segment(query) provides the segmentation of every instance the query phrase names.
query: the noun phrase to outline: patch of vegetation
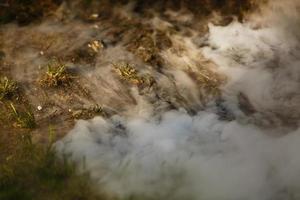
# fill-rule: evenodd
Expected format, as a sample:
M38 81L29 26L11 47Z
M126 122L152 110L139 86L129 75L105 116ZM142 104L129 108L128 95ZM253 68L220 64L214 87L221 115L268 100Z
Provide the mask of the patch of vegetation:
M61 62L57 60L54 60L48 64L46 73L42 79L40 81L41 85L47 87L52 87L65 86L69 86L74 77L69 73L66 67L66 65Z
M58 7L62 0L7 0L0 2L0 23L8 23L13 21L17 21L20 25L26 25L44 16L49 14Z
M131 50L133 52L145 62L148 62L152 60L155 55L157 50L154 42L151 37L152 36L147 35L143 35L141 36L136 38L131 45L130 47L129 45L129 50Z
M4 52L0 50L0 61L4 60L2 59L5 58L5 56L6 56ZM0 45L1 47L1 43Z
M98 53L102 48L103 50L104 46L102 42L97 40L95 40L91 42L88 44L88 47L94 51L96 53Z
M97 195L95 191L90 186L90 182L87 175L80 176L76 174L76 170L74 165L68 161L66 157L62 158L58 158L53 148L53 132L49 130L49 142L46 144L35 144L32 140L32 135L28 133L22 135L15 138L16 142L13 149L0 164L0 199L7 200L63 200L100 200L104 198ZM0 147L0 153L5 146Z
M96 106L92 106L88 108L78 109L80 110L75 110L72 114L72 116L76 119L90 119L98 115L106 115L105 111L102 109L104 108L98 105L94 105Z
M128 44L127 49L133 53L144 61L153 64L157 64L160 58L159 53L160 51L171 47L172 46L172 42L171 41L166 34L160 31L153 31L155 30L145 28L144 30L137 29L133 34L132 36L133 36L131 43Z
M199 67L197 71L195 71L191 69L188 70L187 73L192 79L196 81L197 84L201 90L201 99L204 101L211 97L219 97L221 93L220 86L226 82L226 78L219 74L207 68L203 67Z
M127 81L130 83L140 86L146 86L151 87L155 82L154 78L151 76L147 74L143 75L140 75L136 69L131 65L127 63L120 63L114 65L116 71L122 79Z
M150 7L153 8L162 13L166 10L172 10L177 11L183 8L188 10L199 16L208 15L212 12L217 11L224 15L235 15L240 18L246 12L253 10L257 8L257 4L262 3L268 0L262 0L258 1L254 0L154 0L150 1L138 0L136 2L136 6L134 10L137 12L142 13L148 12Z
M90 64L95 62L96 56L104 47L104 45L102 41L98 40L95 40L88 43L85 43L84 45L77 49L72 52L68 57L70 57L72 62L75 63L86 63Z
M34 115L31 111L27 110L23 112L17 110L13 104L11 103L10 105L11 109L12 113L11 111L13 117L16 121L16 125L22 128L27 128L31 129L36 127L36 123Z
M17 91L18 90L18 86L16 82L6 77L1 77L0 80L0 100L4 99L8 99L12 97Z

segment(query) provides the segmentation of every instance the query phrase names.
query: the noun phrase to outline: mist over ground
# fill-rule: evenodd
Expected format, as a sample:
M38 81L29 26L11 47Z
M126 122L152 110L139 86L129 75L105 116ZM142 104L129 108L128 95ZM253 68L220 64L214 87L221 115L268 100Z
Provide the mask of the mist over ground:
M89 172L98 187L120 198L220 200L225 199L231 200L246 199L253 200L300 199L300 160L298 154L300 142L299 117L300 92L299 44L300 30L299 1L289 1L272 1L261 7L261 12L249 15L247 20L241 22L235 19L226 26L220 26L210 23L208 33L199 36L196 29L191 29L189 34L180 33L170 36L173 44L181 44L181 54L175 54L169 49L160 52L160 56L166 60L164 71L172 74L177 90L168 90L171 96L179 95L185 100L184 104L178 103L177 109L161 106L167 103L165 99L152 100L147 95L135 93L135 87L131 91L137 103L123 112L109 118L97 117L89 121L78 121L74 129L56 145L58 152L69 154L77 163L81 172ZM186 67L201 71L201 66L226 78L218 84L220 94L212 95L195 80L191 79L187 74ZM153 26L163 29L174 25L157 16L153 18ZM169 88L168 83L154 75L160 88ZM178 20L189 20L188 15L173 13ZM206 64L199 64L199 60L205 60ZM207 93L211 98L203 100ZM181 100L175 99L175 103Z
M45 199L44 191L48 199L102 199L233 200L296 200L300 199L300 110L300 2L296 0L167 0L157 1L63 0L7 0L0 4L0 198L19 199ZM26 159L14 154L19 146L19 137L30 144L36 152L28 151ZM75 169L70 172L56 163L55 155L65 164L75 162ZM91 178L91 182L72 182L73 172ZM39 158L45 150L46 158ZM17 166L14 160L21 160ZM66 187L57 184L66 183ZM10 92L3 89L10 87Z

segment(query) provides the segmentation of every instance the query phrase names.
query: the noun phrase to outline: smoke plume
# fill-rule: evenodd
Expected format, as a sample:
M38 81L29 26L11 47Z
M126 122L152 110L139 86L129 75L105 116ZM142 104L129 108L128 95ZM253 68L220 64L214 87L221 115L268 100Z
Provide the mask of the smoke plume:
M177 87L186 88L178 91L186 100L193 99L185 105L195 105L199 101L191 96L199 96L196 83L183 72L180 67L187 64L192 65L199 59L208 59L216 65L216 72L226 75L226 81L222 85L220 98L199 106L197 112L192 114L185 108L158 112L156 107L164 102L159 101L154 104L140 94L135 96L138 106L130 106L126 112L107 119L99 117L89 121L78 121L74 129L63 139L55 144L58 152L69 155L78 164L80 172L89 172L98 188L122 199L172 199L211 200L291 200L300 198L300 160L299 156L300 144L300 129L299 125L300 113L300 4L297 0L281 1L272 1L261 9L261 14L252 15L247 22L241 23L236 20L226 26L217 26L210 23L208 34L199 36L195 34L173 36L172 41L185 47L183 55L177 57L166 50L160 55L170 62L170 66L176 66L177 71L171 67L167 69L175 78ZM201 48L195 41L201 41ZM162 77L160 84L165 84Z

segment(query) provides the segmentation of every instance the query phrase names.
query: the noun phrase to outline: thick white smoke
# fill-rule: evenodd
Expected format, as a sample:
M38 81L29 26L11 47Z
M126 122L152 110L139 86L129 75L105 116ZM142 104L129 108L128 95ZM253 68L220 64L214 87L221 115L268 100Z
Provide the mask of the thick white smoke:
M99 188L103 188L122 197L129 197L133 195L156 199L289 199L295 195L299 199L300 167L300 160L298 154L300 142L300 130L293 131L283 137L274 138L269 136L280 130L264 130L252 125L244 125L235 121L229 122L218 121L218 116L209 112L201 112L196 116L192 117L183 112L173 111L164 114L160 119L134 119L126 120L122 118L114 118L110 120L105 120L101 118L96 118L90 122L80 121L76 126L58 147L63 148L64 152L73 154L73 158L78 161L83 170L89 171L98 184Z
M278 29L278 27L271 27L255 30L251 28L251 24L242 24L235 22L225 27L217 27L210 25L209 47L204 50L205 55L213 60L219 66L219 70L225 73L230 79L229 84L224 87L224 96L231 101L241 93L245 94L251 103L255 110L264 114L271 118L275 115L279 118L284 118L291 121L300 119L300 110L295 108L299 107L300 97L299 88L300 78L299 57L300 53L299 46L299 37L296 33L292 34L294 30L286 29ZM297 24L292 24L290 28L299 27L299 20ZM280 28L285 26L279 24Z
M223 88L224 107L235 116L235 120L229 121L220 120L217 107L212 106L191 116L183 110L169 111L163 114L145 113L131 117L115 116L109 119L99 117L89 121L79 121L73 130L62 140L55 144L59 152L70 154L73 160L77 162L81 170L89 172L101 190L112 193L121 198L169 199L214 200L291 200L300 198L300 126L300 66L299 26L300 20L298 1L279 2L275 1L268 6L267 15L259 19L259 29L256 20L246 23L234 22L225 27L209 26L208 46L203 49L203 54L217 64L219 71L227 75L229 81ZM150 109L142 108L146 111L152 110L150 104L143 104Z

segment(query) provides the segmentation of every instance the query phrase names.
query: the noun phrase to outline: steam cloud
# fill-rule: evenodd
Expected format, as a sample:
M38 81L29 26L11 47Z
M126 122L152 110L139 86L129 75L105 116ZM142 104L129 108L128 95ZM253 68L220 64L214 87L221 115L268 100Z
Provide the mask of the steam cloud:
M168 111L162 114L141 112L132 117L116 116L109 119L98 117L90 121L79 121L73 130L55 146L60 153L70 153L82 171L89 172L101 190L112 193L121 198L171 199L220 200L283 200L300 199L300 129L299 125L300 111L300 45L300 22L299 1L272 1L265 11L263 17L255 17L249 22L243 24L234 22L225 27L209 25L208 46L202 49L204 55L216 63L219 71L227 75L229 81L223 88L224 107L234 115L235 120L221 120L216 106L209 106L192 117L184 110ZM247 105L241 105L240 94L248 101ZM243 111L243 107L252 107L250 112ZM150 109L142 108L148 112L151 108L151 104L144 104Z

